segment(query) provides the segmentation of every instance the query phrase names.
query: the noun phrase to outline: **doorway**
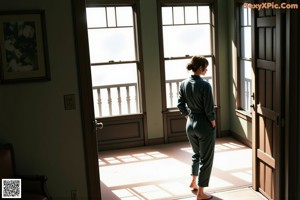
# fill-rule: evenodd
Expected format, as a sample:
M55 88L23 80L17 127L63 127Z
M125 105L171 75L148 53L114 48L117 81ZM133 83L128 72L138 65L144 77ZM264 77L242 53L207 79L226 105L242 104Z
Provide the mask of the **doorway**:
M87 33L86 24L85 2L80 0L75 0L73 4L74 8L74 13L76 40L77 48L80 49L80 55L78 58L80 79L81 95L81 100L83 109L82 116L83 120L84 136L84 140L86 149L87 165L87 173L89 194L92 199L101 199L99 174L98 167L99 162L95 159L97 155L97 149L95 129L93 124L94 122L94 110L90 110L93 106L93 97L90 91L84 89L92 88L90 74L91 76L91 72L89 67L90 63L89 58L89 53ZM281 167L275 169L277 170L274 176L270 177L278 181L284 175L280 173ZM268 112L261 107L256 114L258 116L256 119L267 114L269 118ZM260 159L262 157L262 154L256 152L260 152L259 148L254 148L255 156ZM281 119L277 120L277 117L273 118L271 116L271 123L275 123L283 121ZM256 108L259 108L260 99L256 98ZM283 187L279 185L274 185L279 188L278 192L282 192ZM281 163L283 158L279 156L279 160L275 163ZM269 19L273 16L271 16L260 16ZM273 199L277 199L279 198L276 193ZM275 34L279 38L279 42L281 37ZM262 162L266 163L266 160L262 160ZM255 184L257 184L258 179L256 179ZM268 69L269 65L264 65L267 67ZM252 129L256 130L256 126ZM279 68L282 65L278 64ZM253 187L258 189L260 187ZM263 25L267 25L264 22ZM278 83L275 80L274 83ZM263 167L258 169L265 168ZM262 24L257 28L259 28ZM276 23L277 26L277 20Z

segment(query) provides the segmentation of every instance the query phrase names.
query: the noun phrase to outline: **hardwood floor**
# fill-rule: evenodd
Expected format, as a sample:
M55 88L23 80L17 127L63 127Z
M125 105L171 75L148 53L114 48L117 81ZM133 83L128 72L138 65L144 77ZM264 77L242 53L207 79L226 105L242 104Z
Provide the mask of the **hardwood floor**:
M175 143L127 149L100 152L99 156L99 160L102 200L160 200L183 199L193 199L195 195L190 190L188 186L190 181L191 148L188 142ZM226 138L218 138L216 142L214 162L210 184L206 191L215 195L214 199L221 199L216 196L224 194L224 190L234 195L234 191L250 192L248 191L239 190L251 187L252 175L252 150L236 140L227 136Z

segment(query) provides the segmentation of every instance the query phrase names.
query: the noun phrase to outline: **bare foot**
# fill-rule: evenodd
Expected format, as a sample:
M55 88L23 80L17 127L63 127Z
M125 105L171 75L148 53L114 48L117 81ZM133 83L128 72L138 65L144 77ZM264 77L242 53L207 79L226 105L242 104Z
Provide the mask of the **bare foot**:
M196 183L194 182L192 182L189 187L193 190L198 190L198 187Z
M207 200L212 198L212 195L207 194L203 193L202 195L198 194L197 195L197 199L195 200Z

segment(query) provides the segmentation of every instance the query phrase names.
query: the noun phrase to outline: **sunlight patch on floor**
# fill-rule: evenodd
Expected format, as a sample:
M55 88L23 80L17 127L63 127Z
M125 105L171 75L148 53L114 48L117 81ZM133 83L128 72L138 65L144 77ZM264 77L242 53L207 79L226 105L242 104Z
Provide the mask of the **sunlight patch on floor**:
M177 196L184 196L191 195L191 191L190 190L184 182L176 181L169 181L171 182L166 182L159 184L154 184L146 185L135 187L124 189L113 190L113 193L117 196L122 200L138 200L136 199L143 200L149 200L168 199L172 199L172 197Z
M211 176L210 180L210 184L208 185L210 185L208 189L217 189L215 188L221 189L219 188L224 188L228 187L233 186L233 184L229 182L215 176Z
M153 149L144 151L137 149L122 150L114 152L105 152L101 154L98 159L99 165L99 170L101 177L101 184L110 191L112 196L108 197L112 200L171 200L194 196L189 187L191 179L190 175L191 163L192 149L188 143L181 144L170 145L173 149L167 151L163 148L159 150ZM220 143L216 143L215 148L215 154L212 174L209 186L206 191L210 192L223 191L240 186L247 187L251 186L252 176L252 150L245 146L234 142L228 141Z
M215 168L219 169L223 171L240 170L246 169L247 170L252 167L252 160L250 159L252 155L252 150L250 149L241 149L237 151L231 151L219 152L215 154L214 165L213 163L214 168Z
M244 171L246 172L237 172L231 173L232 175L238 178L248 182L250 183L252 180L252 174L251 170L250 172L248 171Z
M165 158L163 159L147 161L142 161L134 163L129 163L120 165L102 166L100 167L101 181L107 185L108 187L112 187L124 185L143 183L154 181L160 181L180 178L184 178L189 172L190 166L184 163L172 158Z

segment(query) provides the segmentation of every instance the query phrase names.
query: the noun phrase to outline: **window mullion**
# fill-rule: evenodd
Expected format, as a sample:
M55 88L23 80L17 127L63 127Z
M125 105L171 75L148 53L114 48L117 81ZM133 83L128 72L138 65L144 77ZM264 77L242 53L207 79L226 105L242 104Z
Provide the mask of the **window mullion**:
M116 7L114 7L115 21L116 27L118 27L117 14Z
M106 19L106 28L108 28L108 16L107 7L105 7L105 11Z

